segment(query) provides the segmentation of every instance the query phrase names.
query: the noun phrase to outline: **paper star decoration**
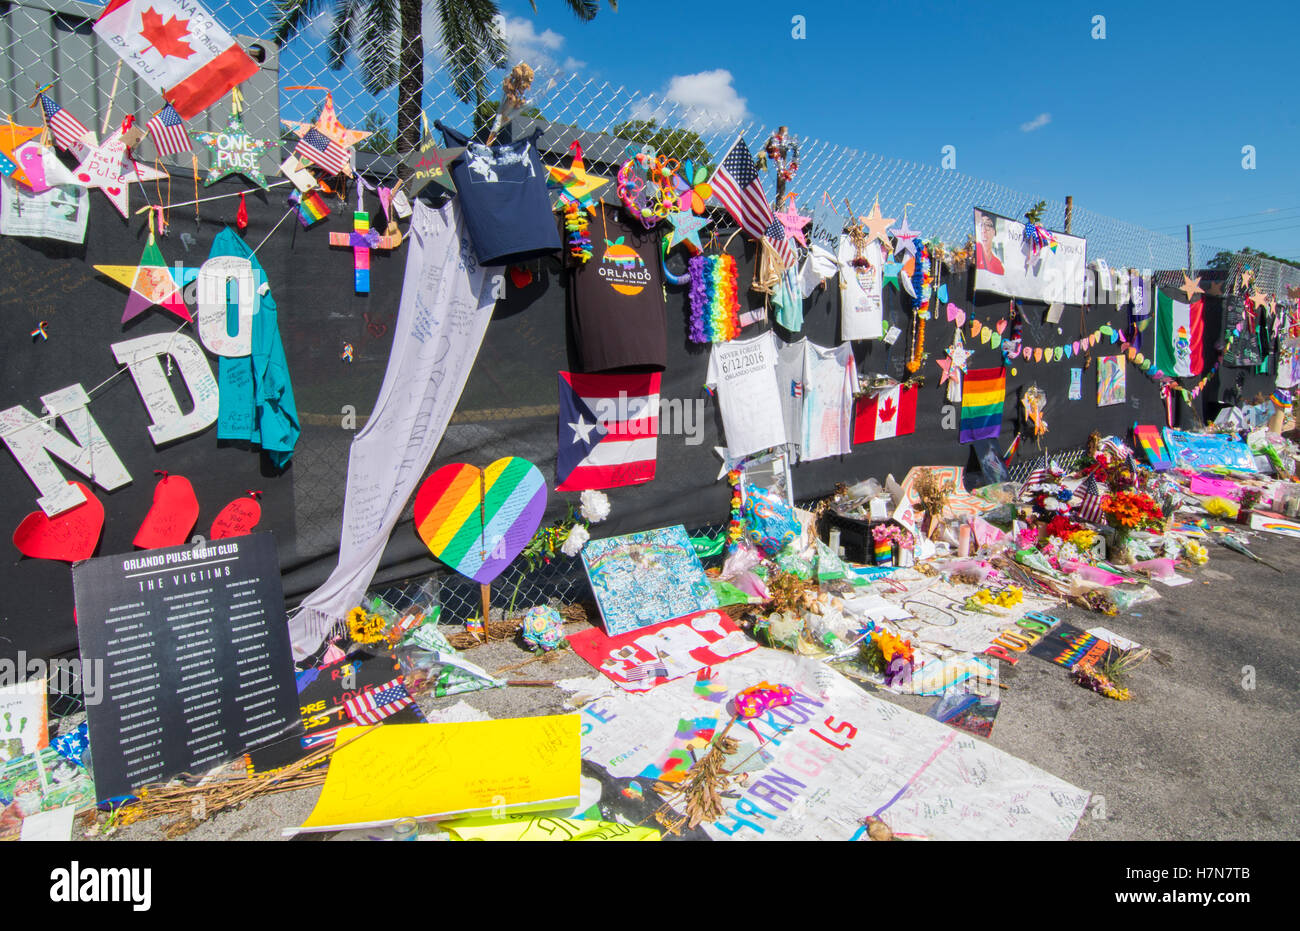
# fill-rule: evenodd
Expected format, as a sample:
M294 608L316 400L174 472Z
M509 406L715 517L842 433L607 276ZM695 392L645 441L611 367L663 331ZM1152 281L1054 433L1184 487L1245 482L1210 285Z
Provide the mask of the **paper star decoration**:
M167 177L166 172L136 163L124 170L127 149L119 131L114 132L103 144L87 143L83 160L74 172L77 183L89 188L99 188L109 199L124 217L128 216L130 183L148 181Z
M430 135L423 135L420 147L408 156L405 163L410 172L406 184L411 197L415 197L431 184L436 184L446 195L454 194L456 190L449 171L449 164L465 151L464 147L440 148Z
M1188 276L1186 272L1183 272L1184 285L1178 289L1184 292L1189 302L1195 294L1204 292L1200 285L1200 278L1198 277L1194 280Z
M689 211L677 211L670 214L668 219L672 227L668 239L667 246L668 250L680 243L685 243L692 254L699 254L702 250L702 245L699 238L700 231L708 225L710 221L705 217L696 215Z
M775 217L784 227L787 238L791 238L806 248L808 244L803 231L812 221L812 216L801 216L796 208L794 196L790 195L787 206L785 211L774 213Z
M864 217L859 218L862 225L866 227L867 238L864 246L874 240L878 239L888 252L889 246L887 235L889 224L895 223L895 218L884 218L881 214L877 197L873 205L871 213Z
M345 148L350 148L374 133L346 128L337 118L331 94L326 92L324 104L319 115L314 123L284 120L280 121L294 131L297 136L302 137L310 128L315 128L329 138Z
M936 360L943 373L940 384L946 383L951 378L960 376L966 369L970 352L964 348L959 331L955 336L953 343L946 352L944 358Z
M609 183L609 179L587 173L581 144L576 140L569 146L573 154L570 168L566 169L560 166L548 167L549 181L552 186L559 186L562 190L559 201L563 204L574 203L591 213L595 214L595 206L599 199L591 196L594 191Z
M914 240L919 236L919 232L911 229L905 211L902 226L889 229L890 234L895 237L897 244L893 252L897 254L900 250L915 255L915 247Z
M17 152L18 148L41 133L42 127L23 127L10 123L0 126L0 173L30 186L31 182L22 166Z
M94 265L96 270L130 289L122 320L123 325L150 307L159 306L187 322L192 322L192 317L184 303L180 289L198 276L199 267L186 268L179 265L174 269L168 268L154 237L151 230L138 266Z
M263 152L269 152L278 145L278 141L257 139L247 132L240 113L232 113L224 131L191 133L193 137L210 149L210 165L204 184L208 186L232 174L239 174L262 189L266 188L266 177L261 168L260 160Z

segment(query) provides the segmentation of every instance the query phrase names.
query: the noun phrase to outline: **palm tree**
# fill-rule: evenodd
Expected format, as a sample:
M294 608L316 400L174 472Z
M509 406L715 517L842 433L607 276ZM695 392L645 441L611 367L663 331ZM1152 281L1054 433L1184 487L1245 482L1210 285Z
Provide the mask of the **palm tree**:
M398 85L397 143L400 151L411 151L420 145L424 77L423 0L274 0L279 14L273 29L273 40L281 47L325 7L333 7L334 19L328 42L328 62L331 70L342 70L350 51L357 53L366 90L375 95ZM505 66L508 46L500 28L500 11L495 0L434 0L433 5L441 24L441 41L454 92L464 102L482 103L490 69ZM564 0L569 9L584 23L593 20L599 11L599 0ZM610 7L617 12L617 0L608 0Z

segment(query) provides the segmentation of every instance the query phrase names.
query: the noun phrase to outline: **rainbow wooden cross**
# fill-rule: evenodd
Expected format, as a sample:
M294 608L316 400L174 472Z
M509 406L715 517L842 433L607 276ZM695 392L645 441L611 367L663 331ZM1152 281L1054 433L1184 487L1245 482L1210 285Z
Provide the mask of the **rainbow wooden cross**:
M351 233L330 232L330 242L331 246L352 246L354 253L355 291L359 294L365 294L370 292L370 251L375 248L390 250L400 245L402 236L381 235L370 227L369 213L358 209L354 214L354 227Z

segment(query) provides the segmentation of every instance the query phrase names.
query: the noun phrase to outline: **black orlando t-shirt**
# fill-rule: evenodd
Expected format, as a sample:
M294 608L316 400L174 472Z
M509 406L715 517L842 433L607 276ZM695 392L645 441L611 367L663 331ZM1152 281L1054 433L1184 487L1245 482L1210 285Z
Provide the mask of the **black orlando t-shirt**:
M589 215L589 233L593 256L585 263L571 265L571 285L568 290L570 319L584 372L593 372L636 366L663 369L666 365L666 313L660 259L660 232L646 229L638 222L625 222L619 209L599 203L595 215Z

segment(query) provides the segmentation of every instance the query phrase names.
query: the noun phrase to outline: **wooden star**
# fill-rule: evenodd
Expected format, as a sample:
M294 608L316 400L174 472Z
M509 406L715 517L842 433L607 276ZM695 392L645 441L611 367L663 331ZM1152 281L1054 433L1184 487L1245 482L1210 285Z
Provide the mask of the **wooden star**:
M418 149L408 155L404 164L411 171L405 182L411 197L417 196L431 184L437 185L443 194L454 194L456 189L449 170L450 163L465 151L464 147L444 148L439 147L431 136L425 134Z
M919 232L911 229L905 213L902 226L893 228L888 231L895 239L897 243L893 253L897 254L900 250L915 255L915 245L914 240L920 236Z
M159 306L187 322L192 322L192 317L185 305L180 289L198 276L199 267L186 268L179 265L173 270L167 265L151 231L140 261L136 266L94 265L96 270L130 289L122 320L124 324L150 307Z
M16 153L18 148L41 133L42 127L24 127L8 123L0 126L0 174L10 177L30 187L31 183Z
M115 132L102 144L86 143L84 157L74 173L77 183L89 188L99 188L125 218L129 214L129 183L167 178L167 173L135 162L129 169L123 169L128 151L120 130Z
M889 225L895 222L895 218L884 218L881 214L877 197L873 205L871 213L864 217L859 218L861 224L866 227L867 237L864 246L874 240L879 240L889 252L889 244L887 236Z
M1194 280L1188 276L1186 272L1183 272L1184 285L1178 289L1183 291L1189 302L1195 294L1204 293L1204 291L1200 286L1200 278L1198 277Z
M331 94L327 92L320 114L314 123L284 120L280 121L293 130L296 135L302 137L310 128L315 128L329 138L345 148L351 148L374 133L346 128L337 118Z
M675 211L669 215L668 219L672 227L668 240L667 246L668 250L680 243L685 243L692 254L699 254L702 250L702 245L699 238L700 232L710 221L705 217L696 215L690 211Z
M781 223L785 230L787 237L793 239L806 248L808 244L803 231L812 221L812 217L798 214L793 194L788 199L786 210L774 214L775 218Z
M241 114L232 112L225 131L191 133L196 139L210 150L209 171L203 183L208 186L232 174L239 174L259 187L265 189L267 185L260 161L263 152L268 152L278 146L278 141L257 139L246 131Z
M1272 306L1273 301L1271 295L1257 288L1249 295L1252 302L1256 307Z
M609 179L589 174L586 169L581 146L576 140L569 146L574 155L569 169L558 166L547 168L551 184L560 186L562 190L560 198L561 203L575 203L594 215L598 199L591 196L594 191L609 183Z

